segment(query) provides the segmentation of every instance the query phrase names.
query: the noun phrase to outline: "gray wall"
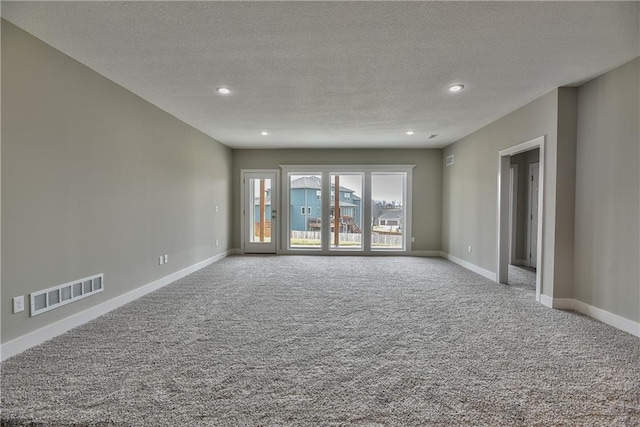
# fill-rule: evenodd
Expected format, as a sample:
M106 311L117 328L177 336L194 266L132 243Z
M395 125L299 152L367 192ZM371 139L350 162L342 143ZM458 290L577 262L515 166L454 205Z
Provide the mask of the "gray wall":
M544 135L546 139L545 156L544 204L543 208L544 227L543 240L544 250L542 280L542 293L553 297L555 214L556 161L558 94L558 88L521 108L477 131L443 150L443 157L453 154L455 158L454 165L443 168L443 230L442 251L492 272L496 272L497 175L498 155L499 151ZM470 244L474 248L470 254L466 249Z
M153 281L226 250L230 247L231 150L10 24L2 20L2 262L2 343ZM27 305L29 293L97 273L105 273L105 292L32 318L26 312L11 314L11 297L25 295ZM169 264L159 266L157 256L169 253Z
M517 188L516 230L516 260L528 260L528 251L526 251L527 236L528 232L527 227L528 223L527 218L529 203L528 198L529 176L529 164L539 162L539 148L515 155L511 157L511 165L518 165Z
M578 137L577 152L575 216L575 297L579 300L640 323L640 161L639 101L640 97L640 59L636 59L580 87L578 95Z
M277 169L281 165L338 165L381 164L416 164L413 175L413 234L415 238L413 245L413 251L439 251L441 239L442 161L442 150L416 150L233 150L233 157L233 237L233 248L240 248L240 173L241 169Z

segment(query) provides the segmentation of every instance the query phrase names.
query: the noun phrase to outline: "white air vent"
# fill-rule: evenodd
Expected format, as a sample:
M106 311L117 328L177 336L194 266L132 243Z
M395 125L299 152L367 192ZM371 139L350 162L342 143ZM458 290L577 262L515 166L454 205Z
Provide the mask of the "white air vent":
M445 164L446 166L450 166L454 164L454 156L452 155L448 155L445 160Z
M104 289L104 275L103 273L74 281L30 294L31 317L35 316L78 300L103 291Z

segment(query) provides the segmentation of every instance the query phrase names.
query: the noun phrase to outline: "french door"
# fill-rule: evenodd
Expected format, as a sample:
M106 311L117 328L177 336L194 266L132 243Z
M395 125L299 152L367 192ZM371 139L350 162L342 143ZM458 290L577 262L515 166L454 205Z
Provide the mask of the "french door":
M278 192L277 171L252 171L242 170L243 192L243 221L242 230L243 248L245 253L276 253L277 247L278 205Z

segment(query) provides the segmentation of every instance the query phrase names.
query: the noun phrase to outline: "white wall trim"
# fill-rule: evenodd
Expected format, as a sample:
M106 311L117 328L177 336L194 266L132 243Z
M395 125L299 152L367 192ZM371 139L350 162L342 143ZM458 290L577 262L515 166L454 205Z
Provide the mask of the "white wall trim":
M542 305L547 306L545 307L553 308L553 298L548 296L544 294L540 294L539 301Z
M128 292L113 298L81 312L75 314L0 345L0 360L3 361L28 349L51 339L81 325L167 285L188 275L212 264L230 255L231 251L225 251L209 258Z
M517 266L526 266L526 260L524 259L516 259L510 264Z
M244 250L241 248L234 248L230 250L232 256L233 255L242 255L244 254Z
M455 263L476 273L492 281L496 281L496 273L490 271L480 267L467 261L461 259L452 255L443 252L442 257L447 259Z
M412 251L409 253L411 256L424 257L442 257L443 255L444 254L440 251Z
M620 316L597 307L592 306L579 300L568 298L552 298L543 294L542 293L540 301L545 306L556 309L565 310L572 310L580 313L602 322L620 330L631 334L640 338L640 323L630 320Z
M640 323L627 319L615 314L599 308L590 305L581 301L573 299L572 302L572 309L609 325L638 337L640 337Z
M544 222L544 207L545 153L545 136L541 136L498 152L498 159L497 218L496 235L497 239L496 250L496 281L503 283L508 283L509 245L508 213L509 209L508 199L509 193L508 180L511 156L539 147L540 152L539 157L539 169L538 216L537 244L536 285L536 300L541 301L542 288L549 285L543 286L544 267L543 263L544 255L543 235L546 226Z

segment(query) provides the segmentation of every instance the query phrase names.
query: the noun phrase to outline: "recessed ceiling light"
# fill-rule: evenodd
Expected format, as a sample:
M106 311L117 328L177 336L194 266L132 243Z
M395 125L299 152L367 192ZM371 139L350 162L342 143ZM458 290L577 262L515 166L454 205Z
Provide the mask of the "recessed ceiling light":
M231 91L229 88L225 87L219 87L215 90L220 94L225 95L227 95L231 93Z
M415 131L411 130L404 132L408 135L414 135L415 133Z
M464 85L460 84L455 84L451 86L449 86L448 91L454 93L460 92L460 91L464 89Z
M265 136L269 135L269 132L265 131L261 131L261 135Z

